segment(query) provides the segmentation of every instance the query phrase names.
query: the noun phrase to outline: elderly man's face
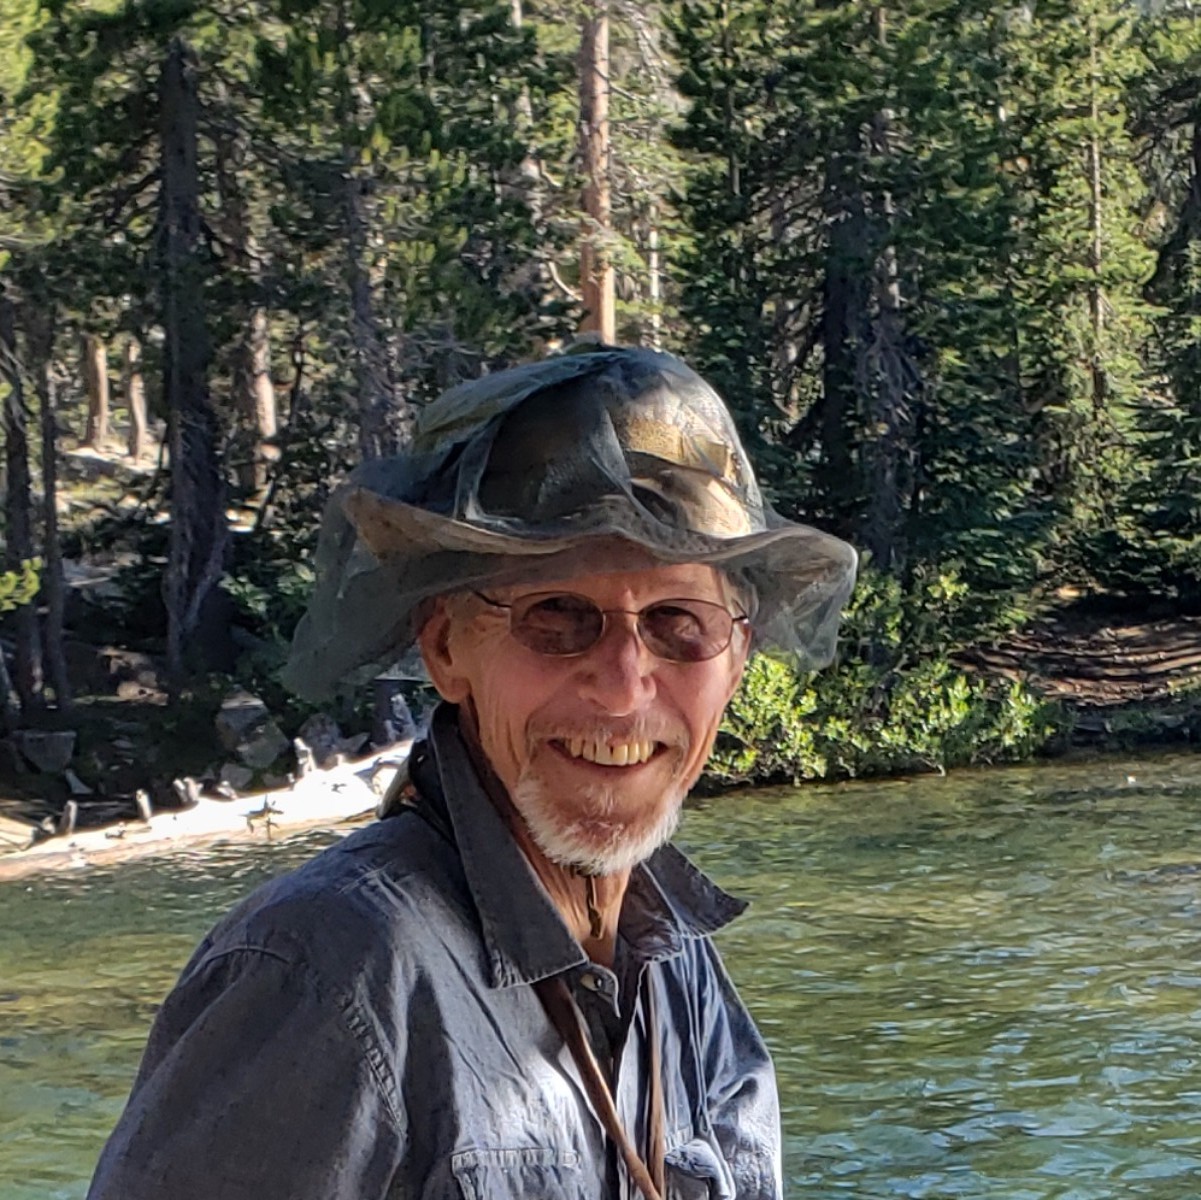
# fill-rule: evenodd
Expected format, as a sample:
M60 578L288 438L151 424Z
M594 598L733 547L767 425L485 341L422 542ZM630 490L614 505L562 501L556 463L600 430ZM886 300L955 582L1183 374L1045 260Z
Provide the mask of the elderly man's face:
M508 613L471 597L441 602L419 638L431 677L443 698L473 709L483 750L544 854L558 863L604 874L624 869L645 857L672 833L683 800L709 755L724 710L741 676L749 645L744 624L736 625L731 645L707 662L678 663L656 657L638 637L634 616L610 615L603 637L587 651L574 657L549 656L524 647L510 634ZM661 599L686 598L716 602L736 612L731 588L711 566L688 564L577 576L555 583L488 591L489 598L506 604L532 592L568 591L594 600L602 609L636 611Z

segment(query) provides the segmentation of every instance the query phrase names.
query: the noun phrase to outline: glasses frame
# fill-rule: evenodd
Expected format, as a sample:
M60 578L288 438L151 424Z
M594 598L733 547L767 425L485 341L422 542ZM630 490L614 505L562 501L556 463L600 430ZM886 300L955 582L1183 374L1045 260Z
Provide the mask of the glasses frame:
M639 639L651 654L662 661L682 665L690 665L714 660L732 644L736 626L749 626L750 616L744 613L733 613L720 602L688 597L667 597L650 602L638 610L603 607L589 597L566 590L558 590L530 593L508 603L497 601L474 588L471 593L492 608L507 611L509 633L519 645L542 657L557 659L568 659L581 657L594 649L604 638L609 626L609 615L630 615L636 618L635 628ZM513 610L527 602L552 597L567 597L586 602L600 612L602 619L597 637L583 649L560 654L541 650L529 645L513 632ZM730 629L726 640L714 651L702 658L688 659L673 658L657 653L646 640L642 630L642 616L647 610L674 603L701 605L721 610L730 620Z

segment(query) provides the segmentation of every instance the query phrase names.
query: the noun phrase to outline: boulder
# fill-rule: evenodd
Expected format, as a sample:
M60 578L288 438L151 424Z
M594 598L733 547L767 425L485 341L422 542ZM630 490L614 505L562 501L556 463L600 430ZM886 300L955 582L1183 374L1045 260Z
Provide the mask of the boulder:
M240 792L245 790L252 782L254 778L254 772L250 769L233 762L225 762L221 766L218 773L218 781Z
M334 755L340 751L342 742L342 733L334 719L325 713L318 713L311 716L301 725L298 736L311 751L317 766L324 767Z
M232 693L223 701L216 722L216 730L222 746L236 755L246 767L260 771L269 766L289 749L290 743L279 728L267 707L260 699L245 691Z
M72 796L81 796L94 794L93 789L85 783L79 777L74 771L67 769L64 773L64 777L68 785L69 790Z
M270 766L290 749L290 743L273 719L269 719L249 734L234 748L237 755L246 766L254 770L262 770Z
M75 731L18 730L13 735L13 739L21 754L30 765L40 772L48 774L58 774L65 770L73 757L77 735Z
M244 738L260 726L272 720L270 711L262 700L247 691L237 691L224 698L215 721L216 731L222 746L229 750L234 750Z

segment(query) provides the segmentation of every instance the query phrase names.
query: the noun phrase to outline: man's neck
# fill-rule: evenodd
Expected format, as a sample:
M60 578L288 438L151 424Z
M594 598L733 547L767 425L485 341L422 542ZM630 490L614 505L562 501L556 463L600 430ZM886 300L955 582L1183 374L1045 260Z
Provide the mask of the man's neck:
M620 914L630 874L629 870L607 875L588 875L553 862L544 855L483 752L472 714L460 707L460 728L485 792L504 819L515 840L561 915L569 930L592 960L607 967L613 965Z
M629 870L607 875L587 875L555 863L546 858L534 841L524 821L514 808L508 821L515 839L572 933L592 960L610 968L613 964L617 932L621 909L630 874Z

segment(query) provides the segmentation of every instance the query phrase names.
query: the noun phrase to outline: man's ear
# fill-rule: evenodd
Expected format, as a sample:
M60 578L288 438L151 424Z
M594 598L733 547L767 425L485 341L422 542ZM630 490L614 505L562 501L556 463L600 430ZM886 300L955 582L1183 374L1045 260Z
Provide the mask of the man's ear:
M450 703L461 704L470 696L470 683L463 671L457 667L452 647L452 617L447 608L445 597L439 597L431 614L423 624L417 636L417 643L431 681L441 697Z

